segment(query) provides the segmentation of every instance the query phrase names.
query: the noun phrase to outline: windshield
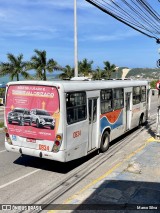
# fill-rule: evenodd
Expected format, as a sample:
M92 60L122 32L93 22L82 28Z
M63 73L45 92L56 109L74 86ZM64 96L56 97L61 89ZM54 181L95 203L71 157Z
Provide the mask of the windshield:
M48 112L44 111L37 110L37 113L35 114L40 115L45 115L50 116L50 114Z
M24 112L24 109L17 109L13 110L13 112L22 113Z

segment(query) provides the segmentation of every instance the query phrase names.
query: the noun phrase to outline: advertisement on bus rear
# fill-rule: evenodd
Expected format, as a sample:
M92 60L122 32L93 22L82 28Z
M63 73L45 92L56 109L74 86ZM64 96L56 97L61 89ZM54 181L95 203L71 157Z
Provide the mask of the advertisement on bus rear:
M5 118L9 133L9 134L22 137L36 139L53 141L55 137L58 128L59 122L59 97L57 89L54 87L49 86L31 85L10 85L8 89L6 100Z

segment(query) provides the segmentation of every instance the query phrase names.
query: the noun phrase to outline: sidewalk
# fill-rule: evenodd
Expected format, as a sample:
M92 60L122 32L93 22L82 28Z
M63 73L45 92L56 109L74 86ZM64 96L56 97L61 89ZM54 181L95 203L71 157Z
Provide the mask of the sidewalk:
M127 156L126 159L116 165L108 171L102 176L92 182L75 195L68 199L64 204L79 204L79 206L75 205L77 208L77 210L59 211L57 212L89 212L88 210L94 210L90 212L143 212L146 210L150 210L150 212L160 212L160 143L153 138L151 138L142 146L134 152ZM79 211L82 208L87 211Z

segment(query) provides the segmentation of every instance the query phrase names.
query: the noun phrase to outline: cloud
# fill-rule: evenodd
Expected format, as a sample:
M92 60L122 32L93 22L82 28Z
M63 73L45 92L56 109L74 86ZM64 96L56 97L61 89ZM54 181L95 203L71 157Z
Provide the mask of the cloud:
M73 24L73 19L70 14L67 13L61 12L56 9L51 9L50 6L53 1L47 0L46 1L40 0L21 0L23 1L15 0L14 1L8 0L1 0L0 17L0 23L1 27L0 40L4 39L8 40L8 38L16 38L35 39L51 39L64 36L66 34L70 31ZM47 8L44 7L42 11L39 7L45 4ZM64 4L70 6L72 1L69 1L69 5L66 0L65 0L66 4ZM37 5L34 7L30 5ZM54 3L55 5L55 0ZM46 3L51 3L49 4ZM57 4L60 5L62 4Z
M57 9L73 9L74 7L74 1L72 0L33 0L14 0L1 0L1 4L4 5L8 4L6 5L10 6L9 5L13 7L21 7L28 6L26 7L35 6L51 7L51 6ZM77 0L77 7L80 8L84 9L85 8L89 8L93 6L86 1L84 0Z
M52 28L39 26L25 26L17 27L13 26L15 27L9 27L11 28L4 30L6 31L1 32L1 38L5 38L7 39L9 37L13 37L29 39L52 39L57 36L57 30Z
M6 16L5 12L1 10L0 11L0 19L4 19Z
M56 1L50 0L40 1L42 0L37 0L36 3L37 4L44 4L43 2L45 2L45 6L46 5L50 5L56 7L57 9L61 8L72 9L74 8L74 0L62 0ZM92 7L91 4L90 5L87 1L83 0L77 0L77 6L80 10L81 7L83 9Z
M85 36L79 40L82 41L90 41L105 42L110 41L125 40L123 39L134 37L139 35L139 33L138 32L127 30L129 31L121 32L118 31L113 34L112 34L108 32L105 33L104 31L104 33L100 35L101 34L93 35L94 34L91 35Z

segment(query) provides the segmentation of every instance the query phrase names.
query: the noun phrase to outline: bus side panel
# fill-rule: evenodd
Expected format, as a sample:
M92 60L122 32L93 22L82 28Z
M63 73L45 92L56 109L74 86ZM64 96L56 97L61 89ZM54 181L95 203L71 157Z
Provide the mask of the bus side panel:
M120 110L115 110L115 111L104 114L103 113L100 117L101 121L100 119L100 129L102 135L106 128L109 128L111 131L111 138L112 140L117 137L123 133L123 109L118 109Z
M136 105L133 105L132 114L132 124L131 122L132 128L133 128L137 127L139 124L140 118L143 113L143 122L146 121L147 117L146 115L147 111L146 106L146 102L143 102Z
M132 128L134 128L138 126L139 119L141 114L140 106L140 102L139 104L133 105L132 112L131 129Z
M88 120L83 120L85 121L78 122L73 124L67 125L67 140L66 142L67 146L67 150L66 161L68 161L76 159L81 157L87 155L88 145Z

